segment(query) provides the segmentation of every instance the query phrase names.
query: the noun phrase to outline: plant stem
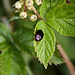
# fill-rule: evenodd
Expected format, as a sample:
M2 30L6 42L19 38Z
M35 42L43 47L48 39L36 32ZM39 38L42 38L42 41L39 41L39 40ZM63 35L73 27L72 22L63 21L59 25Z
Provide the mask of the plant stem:
M33 5L32 8L32 9L36 15L37 15L40 20L44 20L46 19L42 19L38 12L37 11Z
M63 59L66 64L66 65L71 73L71 75L75 75L75 69L69 58L64 51L61 46L62 45L57 45L58 50L59 48L60 53L63 58Z
M26 9L25 0L23 0L24 4L24 11L26 11Z

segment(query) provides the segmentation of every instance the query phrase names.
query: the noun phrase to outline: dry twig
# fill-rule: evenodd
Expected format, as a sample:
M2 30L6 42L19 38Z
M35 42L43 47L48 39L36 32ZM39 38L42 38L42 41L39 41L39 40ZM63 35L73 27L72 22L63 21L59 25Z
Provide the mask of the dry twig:
M68 68L71 73L71 75L75 75L75 69L73 65L64 51L61 46L62 45L57 45L58 50L59 48L60 53L63 58L63 59L66 64Z

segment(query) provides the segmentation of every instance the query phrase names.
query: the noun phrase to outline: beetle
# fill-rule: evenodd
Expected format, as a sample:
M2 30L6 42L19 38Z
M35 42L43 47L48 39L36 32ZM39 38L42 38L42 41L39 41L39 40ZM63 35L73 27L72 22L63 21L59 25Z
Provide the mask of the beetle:
M35 41L41 41L44 35L42 30L38 30L37 32L36 30L35 39L34 37Z

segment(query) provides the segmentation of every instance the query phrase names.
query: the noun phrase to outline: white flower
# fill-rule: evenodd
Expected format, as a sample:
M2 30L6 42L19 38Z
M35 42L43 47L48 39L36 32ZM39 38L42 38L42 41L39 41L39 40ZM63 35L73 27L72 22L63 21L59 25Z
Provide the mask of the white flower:
M27 17L27 13L23 11L20 13L20 17L24 19L25 18Z
M36 15L32 15L30 18L30 20L34 21L37 20L37 16Z
M37 5L41 5L42 4L42 0L35 0L35 1Z
M15 8L20 9L22 8L22 4L20 2L16 2L13 6L15 6Z
M26 0L26 6L30 6L28 7L33 6L33 2L34 4L33 0Z

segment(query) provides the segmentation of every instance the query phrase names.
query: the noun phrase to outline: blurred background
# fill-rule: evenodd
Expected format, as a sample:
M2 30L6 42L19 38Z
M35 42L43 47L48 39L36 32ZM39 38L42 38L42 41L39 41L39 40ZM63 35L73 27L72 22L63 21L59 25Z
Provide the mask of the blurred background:
M10 26L8 27L12 30L11 31L13 31L14 35L18 35L17 36L13 38L17 39L14 41L19 44L18 45L21 49L26 50L30 52L30 54L26 52L23 52L24 59L26 63L29 67L30 68L29 72L30 71L32 75L71 75L68 69L65 64L66 63L64 63L60 65L56 65L58 66L51 64L53 65L48 65L48 69L45 70L43 65L39 62L37 58L34 58L34 55L36 56L35 52L34 54L33 40L33 34L34 28L37 22L36 20L36 22L32 22L28 20L24 21L26 20L21 19L19 20L17 20L10 22L11 27ZM59 43L63 46L62 47L70 59L74 65L75 67L75 37L69 37L63 36L58 33L55 31L56 36L57 40L57 43ZM10 18L14 16L18 16L18 14L15 14L15 9L12 7L15 2L19 0L0 0L0 23L2 23L6 24L6 23ZM10 28L12 27L12 29ZM22 46L21 44L22 42Z

